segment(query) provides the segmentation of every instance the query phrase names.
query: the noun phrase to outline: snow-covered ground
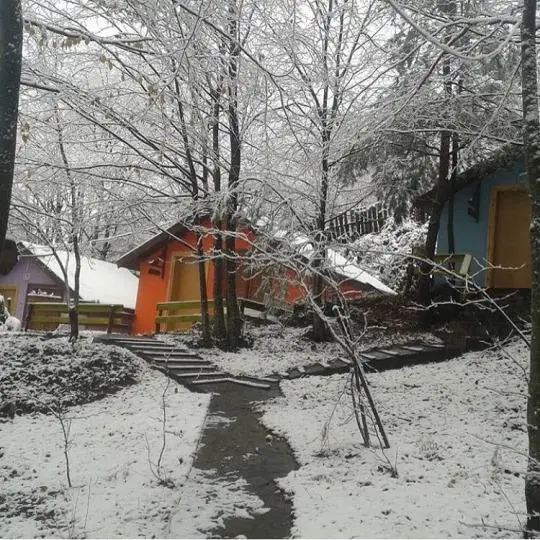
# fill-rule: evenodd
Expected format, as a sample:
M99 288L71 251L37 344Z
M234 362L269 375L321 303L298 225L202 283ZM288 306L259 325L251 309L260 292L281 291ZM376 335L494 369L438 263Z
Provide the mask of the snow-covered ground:
M370 384L392 447L383 453L380 449L363 447L354 420L345 376L317 377L281 382L284 396L266 404L263 420L268 427L287 437L302 467L279 482L292 495L295 511L294 536L315 538L358 537L467 537L520 536L525 513L523 473L526 467L526 427L525 418L527 350L518 342L505 348L507 355L499 352L471 353L451 361L369 375ZM390 467L397 467L398 477L391 477Z
M527 350L518 342L499 350L471 353L450 361L367 375L391 444L390 451L363 447L356 427L347 388L348 376L314 377L280 382L285 396L262 404L266 427L287 437L301 467L277 482L291 495L294 507L294 537L467 537L520 536L524 518L524 474L526 463L526 429L525 418ZM41 535L56 537L204 537L230 515L252 517L265 510L262 503L238 480L216 477L213 470L201 471L191 467L204 423L222 423L225 437L230 418L206 415L210 396L194 394L142 364L137 369L137 382L101 399L67 408L62 421L69 427L68 450L72 488L67 485L63 433L59 417L36 412L0 419L0 537L31 537ZM276 326L258 328L253 348L236 354L220 352L219 361L233 370L260 374L283 370L287 363L294 365L340 353L334 344L317 345L313 351L302 329L285 328L280 336ZM158 479L154 474L162 443L163 426L162 392L166 391L166 446ZM51 341L43 350L56 347L58 364L66 370L65 348L61 340L56 346ZM81 343L79 350L86 355L73 364L79 370L88 368L90 345ZM9 363L10 381L14 381L13 370L21 359L18 353ZM113 374L125 363L127 357L117 357ZM102 344L97 369L104 363Z
M31 413L0 422L0 537L32 537L40 535L56 537L161 537L169 535L170 518L177 512L183 485L186 481L206 414L210 396L192 393L149 368L142 368L138 382L98 401L68 408L63 419L65 428L69 427L68 450L72 488L68 487L64 450L64 439L60 419L50 414ZM163 437L163 419L162 398L165 391L166 407L166 446L159 471L157 465ZM194 535L202 524L194 518L182 526L186 536Z

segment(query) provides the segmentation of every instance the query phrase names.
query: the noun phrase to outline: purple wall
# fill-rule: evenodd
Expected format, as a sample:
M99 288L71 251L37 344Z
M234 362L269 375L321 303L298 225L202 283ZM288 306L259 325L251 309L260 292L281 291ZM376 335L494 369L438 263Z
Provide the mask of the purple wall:
M31 257L20 257L18 262L9 274L5 276L0 275L0 286L17 286L17 301L15 313L11 314L23 321L26 297L29 291L39 286L54 286L61 285L60 281L55 281L39 267L35 260Z

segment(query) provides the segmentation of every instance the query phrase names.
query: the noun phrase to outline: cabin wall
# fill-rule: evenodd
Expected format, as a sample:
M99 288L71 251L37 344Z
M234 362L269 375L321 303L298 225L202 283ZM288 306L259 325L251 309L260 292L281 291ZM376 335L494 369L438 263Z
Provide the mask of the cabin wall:
M140 275L133 330L134 334L152 334L155 330L155 319L157 312L157 304L170 300L175 258L183 253L189 253L196 254L196 235L190 231L184 231L178 240L172 240L141 261L139 265ZM281 291L286 302L290 304L304 301L306 296L305 289L298 282L295 272L290 269L286 269L283 275L274 277L271 282L276 291ZM252 231L245 229L241 231L247 239L236 238L235 250L238 254L243 254L250 250L255 239ZM342 291L349 297L357 298L363 295L361 286L347 279L341 285ZM215 277L213 261L207 261L207 290L209 299L213 299L213 285ZM203 238L203 249L206 254L211 254L214 244L214 237L206 234ZM246 293L247 287L239 269L237 277L238 291L239 297ZM151 269L156 270L155 266L150 265L150 261L155 261L160 257L164 260L160 274L151 274ZM249 295L255 294L255 287L249 289ZM210 224L208 220L202 226L210 228ZM305 284L309 288L309 277ZM260 281L260 277L256 277L255 281ZM194 294L194 298L199 295Z
M471 266L470 274L474 276L475 282L480 286L484 286L486 281L486 272L482 270L487 258L489 217L492 192L495 187L505 185L517 185L526 183L523 164L519 161L510 166L501 169L481 180L481 186L478 222L468 214L469 202L476 189L476 183L455 194L454 201L454 225L455 253L470 253L475 261ZM445 204L441 217L437 245L437 253L448 253L448 204Z
M186 252L196 255L196 234L190 230L185 232L179 237L181 241L171 240L165 247L161 247L140 262L139 267L140 272L133 330L133 334L149 334L155 332L155 320L158 303L168 301L170 297L170 291L173 275L175 257ZM213 300L214 266L211 261L206 261L207 269L206 273L208 298ZM250 230L241 231L248 236L249 240L236 239L236 251L241 253L250 249L253 236ZM160 256L164 258L164 265L162 275L155 275L150 273L150 261ZM210 254L214 245L214 237L208 234L203 237L203 249L206 254ZM210 223L208 219L202 226L210 228Z
M12 315L23 321L25 313L26 299L27 295L31 290L40 286L45 287L59 286L59 282L52 279L52 277L41 268L32 257L20 257L18 261L9 274L4 276L0 275L0 287L5 286L17 286L17 291L16 308Z

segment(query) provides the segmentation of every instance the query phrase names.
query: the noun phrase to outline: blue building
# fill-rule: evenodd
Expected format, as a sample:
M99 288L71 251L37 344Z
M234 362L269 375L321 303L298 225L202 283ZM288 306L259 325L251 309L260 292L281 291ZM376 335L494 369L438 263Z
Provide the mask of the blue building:
M440 199L444 201L437 242L437 254L449 253L448 236L449 200L453 191L454 205L454 227L455 253L467 253L472 255L472 262L468 273L479 286L496 289L517 288L531 288L531 276L529 236L531 205L526 179L523 155L520 147L507 147L492 157L481 162L458 176L453 190L447 189ZM424 203L435 195L434 190L422 197Z

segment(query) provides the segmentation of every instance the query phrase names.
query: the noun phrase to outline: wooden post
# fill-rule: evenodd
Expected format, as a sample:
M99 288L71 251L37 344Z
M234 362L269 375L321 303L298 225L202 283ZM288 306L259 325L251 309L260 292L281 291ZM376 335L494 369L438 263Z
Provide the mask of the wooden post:
M108 321L107 334L111 334L113 329L115 306L113 305L109 305L109 317Z
M360 235L360 215L359 211L354 211L355 231L355 239L359 237Z
M157 334L159 334L161 330L161 326L160 322L156 321L155 325L156 333ZM162 310L159 307L157 310L157 317L160 317L161 315Z
M27 332L31 323L31 319L33 311L33 307L35 307L31 304L28 304L27 313L25 321L24 331Z

